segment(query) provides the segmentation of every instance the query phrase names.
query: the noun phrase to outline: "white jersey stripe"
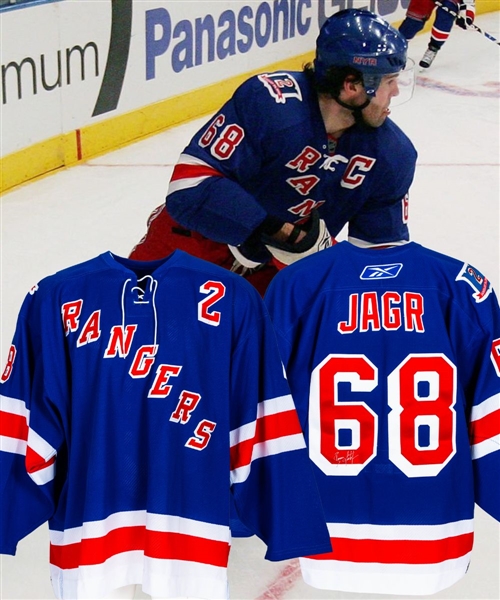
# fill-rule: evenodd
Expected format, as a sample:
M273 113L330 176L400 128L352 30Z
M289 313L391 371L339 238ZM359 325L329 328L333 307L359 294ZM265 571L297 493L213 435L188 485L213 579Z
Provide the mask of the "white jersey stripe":
M5 452L22 455L22 456L26 455L27 442L23 440L6 436L0 436L0 451Z
M472 408L470 418L471 422L476 421L500 409L500 394L495 394L495 395L485 400Z
M473 532L473 519L435 525L383 525L361 524L331 523L327 523L328 529L331 537L338 538L384 540L437 540L469 533Z
M50 530L50 540L53 545L65 545L78 543L84 539L104 537L113 530L128 527L143 526L152 531L178 533L229 543L230 539L229 527L176 516L151 513L144 511L123 511L111 515L105 519L85 523L81 526L63 531Z
M25 418L29 424L29 418L30 412L26 405L25 401L18 399L2 395L0 395L0 410L4 412L26 417Z
M500 434L478 443L472 446L471 451L472 459L475 460L483 457L489 454L500 451Z

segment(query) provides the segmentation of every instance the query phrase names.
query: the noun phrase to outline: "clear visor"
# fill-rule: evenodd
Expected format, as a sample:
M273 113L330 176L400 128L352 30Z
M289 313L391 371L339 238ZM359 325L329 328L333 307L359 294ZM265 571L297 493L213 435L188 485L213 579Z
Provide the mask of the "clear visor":
M397 82L399 90L399 95L395 97L391 100L391 107L399 106L407 102L412 98L414 91L416 79L415 72L415 63L411 58L407 58L407 62L405 68L399 72Z

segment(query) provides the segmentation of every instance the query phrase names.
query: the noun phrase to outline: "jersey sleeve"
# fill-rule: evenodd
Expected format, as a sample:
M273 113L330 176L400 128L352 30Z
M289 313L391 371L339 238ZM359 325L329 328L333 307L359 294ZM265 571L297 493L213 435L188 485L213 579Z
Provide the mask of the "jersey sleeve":
M386 128L380 128L378 144L380 154L377 167L374 172L375 176L371 183L371 189L369 198L363 206L349 221L349 238L354 244L358 240L372 244L381 244L389 242L409 241L409 193L414 177L417 154L413 145L407 136L392 122L388 122ZM397 161L394 160L394 155L398 157Z
M270 129L266 121L266 98L262 91L263 86L254 78L244 83L214 117L198 131L180 157L174 169L167 194L167 211L183 226L195 230L213 240L234 245L242 244L264 220L266 212L253 196L246 191L244 183L258 177L266 150L264 133Z
M496 520L500 522L500 311L497 299L493 291L481 307L483 313L488 313L484 332L479 342L473 348L473 352L467 355L472 357L473 376L468 387L471 404L469 430L474 473L476 503Z
M41 317L36 291L26 297L20 312L13 341L8 354L7 363L1 378L1 415L0 488L2 492L0 515L0 548L2 553L15 554L17 543L51 517L55 509L54 486L58 450L62 443L62 432L57 409L51 403L46 385L51 375L43 370L50 350L46 348L47 332L43 330L42 322L49 324L50 316ZM58 332L51 331L52 339ZM60 368L64 371L64 364L60 363Z
M245 526L258 535L268 547L266 555L267 560L281 560L330 550L331 546L318 491L306 449L303 434L285 376L270 319L261 301L260 319L247 322L247 333L235 350L231 380L232 394L235 400L231 416L231 483L236 509Z

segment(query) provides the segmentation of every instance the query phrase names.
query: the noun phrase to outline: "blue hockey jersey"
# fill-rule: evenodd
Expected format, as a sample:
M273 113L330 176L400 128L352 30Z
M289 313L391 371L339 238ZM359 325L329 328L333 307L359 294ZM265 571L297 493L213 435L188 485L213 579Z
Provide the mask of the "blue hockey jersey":
M328 138L316 94L303 72L277 72L254 76L243 83L212 120L195 135L182 154L173 172L167 195L167 211L183 226L198 231L212 240L237 245L244 242L268 214L288 222L299 222L316 209L333 237L348 223L350 238L374 244L408 239L408 192L413 179L417 154L412 143L396 124L388 118L378 129L355 125L344 132L337 141Z
M28 293L21 310L1 385L1 507L0 552L14 555L18 541L44 522L49 520L51 577L57 598L101 597L114 588L141 583L144 591L156 597L227 598L227 565L230 546L230 495L244 524L268 545L266 559L277 560L332 549L301 428L284 374L270 318L258 293L241 277L177 250L169 258L150 263L135 262L106 253L44 279Z
M451 585L466 573L473 545L474 502L500 521L500 306L490 283L476 268L413 243L384 250L362 249L343 242L282 270L274 279L265 298L278 335L278 341L322 497L332 543L331 553L300 558L304 580L315 587L365 593L431 594Z

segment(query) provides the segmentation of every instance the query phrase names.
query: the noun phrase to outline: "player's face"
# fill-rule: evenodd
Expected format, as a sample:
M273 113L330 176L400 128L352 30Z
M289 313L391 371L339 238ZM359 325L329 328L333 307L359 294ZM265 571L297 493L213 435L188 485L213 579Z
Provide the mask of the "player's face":
M372 127L378 127L382 125L391 112L389 108L392 98L399 96L398 77L398 73L387 75L383 77L375 95L366 108L362 110L363 119L366 124Z

